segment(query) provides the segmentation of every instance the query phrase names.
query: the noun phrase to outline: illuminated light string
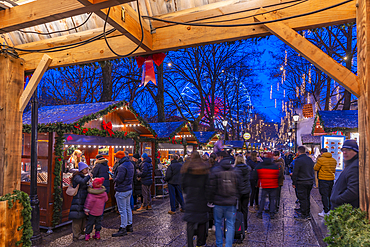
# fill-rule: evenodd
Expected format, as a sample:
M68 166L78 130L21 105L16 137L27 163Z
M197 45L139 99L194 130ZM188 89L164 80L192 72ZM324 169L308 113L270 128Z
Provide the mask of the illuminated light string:
M270 91L270 99L272 99L272 86L271 84Z
M275 98L275 108L277 108L277 100Z

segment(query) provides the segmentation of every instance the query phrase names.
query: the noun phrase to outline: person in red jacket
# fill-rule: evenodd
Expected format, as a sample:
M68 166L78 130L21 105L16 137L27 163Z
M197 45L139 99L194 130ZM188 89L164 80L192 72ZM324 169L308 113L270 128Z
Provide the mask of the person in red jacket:
M261 195L260 206L258 211L257 218L262 219L262 213L264 209L266 201L266 196L269 195L269 208L270 218L273 219L275 218L275 205L277 194L277 188L279 187L278 183L279 173L279 169L278 165L272 162L272 155L273 154L269 153L266 158L263 158L263 162L261 163L255 168L257 172L260 186L262 188Z
M85 202L85 206L84 210L86 215L89 215L85 233L85 239L87 242L90 238L90 234L93 229L94 224L95 226L95 235L92 237L95 239L100 239L101 221L104 209L105 204L108 200L108 198L105 187L101 185L103 185L104 181L104 177L96 178L93 182L93 188L88 188L88 195Z

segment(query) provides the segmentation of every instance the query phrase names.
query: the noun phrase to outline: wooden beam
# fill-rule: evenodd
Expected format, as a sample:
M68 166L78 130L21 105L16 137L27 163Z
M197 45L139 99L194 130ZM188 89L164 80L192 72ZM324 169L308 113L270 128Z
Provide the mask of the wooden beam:
M359 81L361 94L358 100L359 104L358 114L359 118L358 122L359 124L359 190L360 204L360 208L368 213L368 218L370 218L370 164L369 160L370 154L370 98L370 15L369 17L370 9L370 0L358 0L357 17L357 60Z
M352 93L358 97L360 94L360 90L358 81L358 77L345 67L340 64L298 33L288 26L280 22L271 23L265 24L266 28L272 33L280 39L289 46L298 52L309 61L317 67ZM277 18L270 13L266 13L261 15L255 16L255 19L260 22L273 20ZM261 9L261 13L265 13L265 10Z
M0 197L8 193L12 193L15 189L20 190L21 178L21 164L22 142L22 114L19 110L19 99L23 90L24 84L24 61L18 58L18 59L2 54L0 56L0 140L0 149L2 153L0 156Z
M139 44L142 37L142 33L137 13L127 4L122 5L124 6L116 6L112 7L109 14L108 23L119 31L126 36L136 44ZM151 51L153 43L152 35L150 31L150 28L144 20L141 20L144 31L144 37L142 47L145 51ZM104 10L95 11L95 13L105 21L108 9L102 9Z
M87 7L85 1L71 0L38 0L26 4L13 7L9 9L0 11L0 33L4 33L13 31L61 19L85 13L96 11L100 9L109 7L129 2L132 0L104 0L94 4L89 4Z
M172 50L194 46L230 41L263 36L272 34L262 25L255 25L253 26L226 28L197 27L183 26L171 26L157 29L153 36L153 51L146 54ZM318 27L354 22L356 14L356 7L354 2L350 2L346 4L329 10L304 17L287 20L282 22L295 30L301 30ZM53 61L50 67L66 66L78 63L85 63L97 60L104 60L117 58L107 47L104 40L94 41L93 45L88 45L68 50L68 51L53 53ZM305 13L337 4L340 0L328 0L324 1L318 0L311 0L293 7L277 11L276 14L281 18ZM135 44L129 44L129 39L118 35L117 37L109 38L109 42L117 53L121 54L125 54L135 48ZM27 61L26 67L26 71L33 71L43 55L37 54L26 54L21 56ZM235 15L217 18L214 20L225 20L228 18L238 18L247 15L257 13L253 11L250 13L242 13ZM224 23L230 24L251 23L255 22L253 18L238 20ZM133 56L144 54L145 50L139 49ZM29 43L27 47L32 48L32 43ZM65 36L66 43L70 36ZM52 42L53 38L48 40ZM79 53L79 56L74 55Z
M44 54L40 62L25 89L22 94L20 98L20 106L19 110L23 113L24 110L33 94L37 87L40 81L51 62L52 58L46 54Z

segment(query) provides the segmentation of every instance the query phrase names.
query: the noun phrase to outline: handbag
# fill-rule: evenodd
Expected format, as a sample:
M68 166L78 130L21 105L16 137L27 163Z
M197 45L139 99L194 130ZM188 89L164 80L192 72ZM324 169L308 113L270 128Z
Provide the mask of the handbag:
M74 196L78 193L79 185L79 184L75 187L77 188L73 188L72 183L68 186L68 187L66 191L66 194L70 196Z

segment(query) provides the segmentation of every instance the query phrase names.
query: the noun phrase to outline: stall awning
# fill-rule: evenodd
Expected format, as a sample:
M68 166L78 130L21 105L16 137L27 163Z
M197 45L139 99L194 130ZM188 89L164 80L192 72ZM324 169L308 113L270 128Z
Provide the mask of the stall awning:
M122 139L106 137L94 136L87 136L72 134L64 134L65 140L65 145L87 145L108 146L134 146L134 141L131 139Z
M183 150L184 148L184 146L180 144L164 143L159 143L158 146L159 149L163 149L176 150L176 149Z
M243 141L233 140L229 140L231 141L226 141L223 143L227 146L229 146L233 148L243 148L244 141L243 143Z
M195 135L198 140L201 144L207 144L216 134L216 132L214 131L204 131L202 132L194 132Z

